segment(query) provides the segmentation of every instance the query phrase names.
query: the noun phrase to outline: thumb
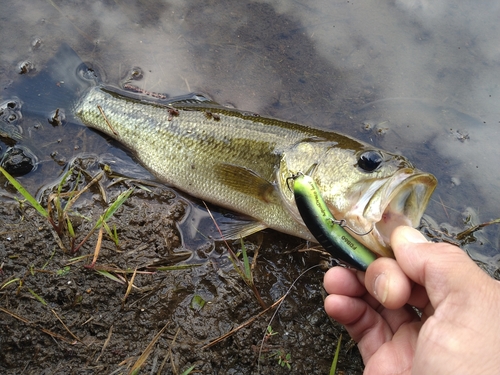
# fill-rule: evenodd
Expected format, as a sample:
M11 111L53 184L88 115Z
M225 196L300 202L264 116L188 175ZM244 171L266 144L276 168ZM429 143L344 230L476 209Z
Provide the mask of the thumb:
M445 243L429 243L419 231L410 227L397 227L391 237L391 244L397 261L404 273L412 280L426 288L431 303L435 308L448 295L455 292L462 293L473 287L473 284L468 282L471 278L489 278L468 256L464 251L453 245Z

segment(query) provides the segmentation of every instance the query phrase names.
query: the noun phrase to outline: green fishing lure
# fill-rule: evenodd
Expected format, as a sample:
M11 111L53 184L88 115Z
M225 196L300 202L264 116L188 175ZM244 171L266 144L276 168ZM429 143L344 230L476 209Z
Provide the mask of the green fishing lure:
M318 187L313 179L309 176L302 174L293 177L293 188L296 205L303 220L309 230L313 235L321 246L332 255L333 258L338 259L350 265L359 270L365 271L370 263L377 258L375 254L370 251L341 226L339 221L334 218L322 197Z

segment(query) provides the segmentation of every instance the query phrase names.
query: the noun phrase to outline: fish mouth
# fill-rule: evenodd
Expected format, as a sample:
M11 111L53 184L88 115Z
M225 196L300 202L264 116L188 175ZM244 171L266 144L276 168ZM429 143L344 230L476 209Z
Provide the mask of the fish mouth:
M360 241L364 243L373 251L382 256L394 256L390 247L390 237L396 227L402 225L417 227L426 208L430 198L437 185L437 180L433 175L408 168L399 171L391 177L373 185L367 190L358 203L357 208L363 209L362 202L366 202L362 215L355 215L359 225L363 228L360 232L371 230L369 234L357 236Z

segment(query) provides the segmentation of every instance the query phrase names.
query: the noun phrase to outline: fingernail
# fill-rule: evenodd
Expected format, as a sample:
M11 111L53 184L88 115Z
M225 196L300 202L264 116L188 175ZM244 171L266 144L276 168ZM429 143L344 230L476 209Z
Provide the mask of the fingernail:
M382 273L376 277L374 284L374 294L378 301L383 304L387 300L388 292L388 280L387 276L383 273Z
M413 243L425 243L429 242L427 240L422 233L417 230L413 228L408 227L403 231L403 236L408 242Z

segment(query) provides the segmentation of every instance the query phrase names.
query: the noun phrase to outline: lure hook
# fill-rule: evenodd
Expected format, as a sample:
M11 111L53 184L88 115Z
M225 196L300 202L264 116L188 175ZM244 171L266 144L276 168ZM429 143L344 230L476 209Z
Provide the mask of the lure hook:
M345 228L349 229L351 232L359 236L363 236L367 235L372 232L374 228L374 224L372 222L372 225L370 229L366 232L362 233L358 232L349 226L348 227L346 220L344 219L338 220L334 219L336 220L331 220L333 223Z
M371 227L367 232L361 233L350 227L347 223L345 219L338 220L336 219L330 219L333 224L336 224L343 228L345 228L349 230L353 233L359 236L363 236L367 235L373 231L374 227L374 223L373 222ZM295 174L293 174L289 177L286 178L286 184L290 192L294 193L294 191L290 185L290 180L294 181L295 180L299 177L304 175L305 174L299 171ZM309 169L312 170L315 168L315 165L314 165Z
M290 180L294 180L298 178L298 177L303 175L303 173L301 172L297 172L297 174L292 174L292 176L286 178L286 184L290 192L292 193L294 192L292 188L289 183Z

